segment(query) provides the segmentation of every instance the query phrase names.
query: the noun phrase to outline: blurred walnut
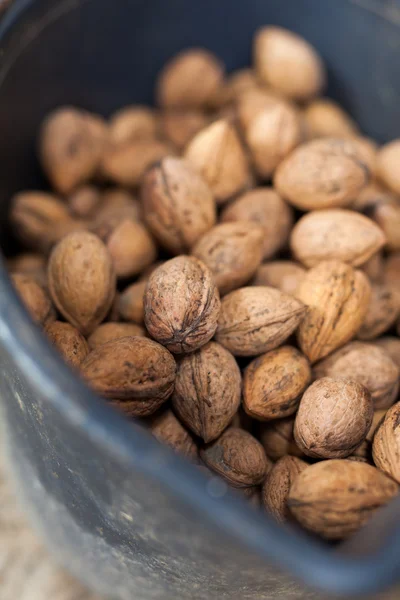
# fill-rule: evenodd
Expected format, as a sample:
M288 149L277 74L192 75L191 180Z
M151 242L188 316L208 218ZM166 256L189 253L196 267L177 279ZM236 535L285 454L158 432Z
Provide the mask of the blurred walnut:
M31 317L38 325L45 326L55 320L55 311L51 301L47 293L41 285L40 286L33 277L19 273L15 273L11 275L11 280L16 292L25 306Z
M79 367L80 365L89 353L89 348L85 339L77 329L68 323L66 323L59 321L55 321L45 326L45 332L49 340L57 349L68 364L73 367Z
M279 419L268 422L262 423L260 429L260 440L268 457L275 461L288 454L293 456L304 457L304 453L299 448L294 439L293 433L295 417L286 417L288 418Z
M264 507L271 513L278 522L286 522L291 516L287 506L287 499L292 485L297 476L308 467L308 464L299 458L287 455L281 458L276 462L268 473L262 489L262 498Z

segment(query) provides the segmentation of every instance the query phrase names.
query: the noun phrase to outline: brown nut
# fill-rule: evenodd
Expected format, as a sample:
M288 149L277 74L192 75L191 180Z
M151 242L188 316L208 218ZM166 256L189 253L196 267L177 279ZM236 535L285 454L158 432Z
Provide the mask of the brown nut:
M267 259L272 257L281 249L286 246L293 223L293 212L290 206L281 198L277 192L270 187L259 187L244 194L225 207L221 214L221 222L247 221L255 223L264 228L263 251L263 258Z
M68 194L79 185L88 181L95 175L104 149L107 135L107 127L101 118L81 110L70 107L63 107L56 110L46 117L41 127L39 143L39 154L42 166L47 176L55 189L61 193Z
M399 387L399 379L400 373L399 369L384 349L378 347L374 344L364 343L355 341L347 344L314 366L314 374L316 378L327 377L341 377L359 382L371 393L375 409L382 408L388 408L396 399Z
M385 336L374 340L374 345L384 349L389 355L395 364L400 368L400 339L396 337L392 336Z
M241 288L232 292L223 298L221 304L221 312L216 336L216 340L236 356L256 356L280 346L296 329L306 314L306 307L296 299L285 294L276 289L262 286Z
M354 380L325 377L314 382L306 391L301 399L294 426L294 437L298 446L306 455L316 458L343 458L352 454L366 437L372 423L373 413L373 404L371 395L365 387Z
M372 291L369 306L362 325L358 332L357 337L362 340L372 340L384 333L395 323L399 314L400 306L400 292L392 286L385 284L374 284L371 289Z
M229 428L215 441L200 450L200 457L206 465L224 479L232 486L238 488L250 487L261 484L264 480L266 474L272 465L266 456L262 445L249 433L241 429Z
M268 457L275 461L288 454L292 456L304 457L303 453L298 447L294 439L293 432L295 418L293 417L286 418L272 421L261 424L260 433L260 441L262 444Z
M303 113L308 131L311 138L322 137L353 138L358 135L358 128L356 124L353 120L344 110L339 104L332 100L325 98L318 98L311 102L305 109Z
M377 204L372 212L371 216L379 226L385 234L387 243L386 246L390 251L396 251L400 250L400 203L397 199L392 201L382 202Z
M148 170L143 179L141 191L141 196L145 222L159 243L172 253L177 254L186 252L216 223L216 205L210 189L205 181L192 167L188 162L182 159L168 156Z
M323 358L352 339L362 325L367 312L371 293L369 283L365 275L360 271L353 269L350 265L337 261L328 261L320 263L308 271L296 292L296 297L304 303L308 308L307 312L299 327L298 334L299 346L312 363Z
M196 463L198 462L198 448L193 438L187 429L181 423L169 408L160 414L158 414L151 419L150 428L151 433L158 441L171 447L176 452Z
M10 273L18 273L26 275L33 278L37 283L43 287L47 287L47 273L46 268L47 264L46 257L41 254L31 253L21 253L11 259L8 259L7 263L7 267Z
M224 73L223 65L214 54L204 49L198 48L193 48L179 53L165 65L160 74L157 83L157 101L160 106L171 108L205 108L210 105L218 89L222 84Z
M157 249L153 240L146 227L139 222L129 219L125 219L119 223L111 233L106 242L106 246L111 257L115 272L118 278L124 278L133 277L139 274L147 267L153 263L157 255Z
M146 335L145 329L139 325L131 323L106 322L98 326L88 338L88 343L91 350L93 350L105 343L124 337L140 336L145 337Z
M125 321L129 321L138 324L142 324L144 321L144 306L143 302L147 281L140 281L128 286L120 295L118 299L118 311L121 317Z
M186 356L179 362L174 392L172 398L172 405L177 415L188 428L207 443L215 439L228 427L239 407L241 395L241 377L239 368L234 358L225 348L214 342L210 342L199 350Z
M142 217L142 207L138 200L129 192L121 188L111 188L103 192L101 203L94 216L90 227L91 231L100 237L104 242L121 222L127 219L134 221L141 221Z
M220 301L218 291L213 281L211 273L203 263L194 257L179 256L164 263L153 272L148 281L144 299L145 325L151 336L176 354L184 353L196 350L208 342L214 335L217 325L220 309Z
M386 260L384 267L383 279L384 283L391 285L400 290L400 252L396 252L389 255Z
M253 50L256 72L261 81L285 96L300 101L307 100L320 93L325 84L326 75L323 63L313 46L300 36L286 29L272 26L260 28L255 36Z
M133 336L120 338L106 343L91 352L81 366L81 374L87 381L91 388L103 397L123 401L125 408L121 406L125 413L130 416L144 417L153 413L169 398L173 391L176 372L176 364L173 357L164 347L150 339L143 337Z
M221 296L247 283L253 276L262 259L262 250L264 234L263 228L253 223L245 222L235 222L218 224L207 232L197 243L192 250L192 254L203 262L210 269Z
M290 261L273 261L262 264L257 270L252 283L256 286L268 286L276 288L285 293L290 295L294 295L305 275L306 271L302 266Z
M396 402L387 412L374 435L372 451L374 463L380 469L398 482L400 482L400 466L399 462L400 442L400 402Z
M80 365L89 353L89 348L85 339L77 329L68 323L66 323L59 321L54 321L46 326L45 332L49 340L57 349L68 364L73 367L79 367Z
M166 110L161 115L161 127L165 137L171 144L179 150L182 151L192 138L208 124L209 120L206 114L198 110Z
M107 178L121 186L130 188L139 185L147 168L165 156L172 152L168 145L155 139L142 139L137 140L128 141L122 144L110 144L106 149L103 155L101 165L101 172Z
M283 346L258 357L249 364L245 370L243 384L243 403L245 411L253 418L263 421L282 418L291 415L296 412L301 396L311 381L311 371L308 361L296 348L289 346Z
M369 260L362 265L361 269L367 276L371 283L378 283L382 282L383 278L384 263L383 252L378 252L369 259Z
M375 141L369 138L365 137L352 137L352 142L356 149L362 160L367 166L372 176L375 177L377 170L378 146Z
M19 273L15 273L11 275L12 283L17 293L25 306L31 317L39 326L44 326L55 320L55 310L47 293L39 283L31 276Z
M291 233L290 245L294 257L307 267L312 267L324 260L340 260L355 266L363 264L384 246L386 240L383 232L372 220L354 211L339 209L325 209L327 210L313 211L303 216L296 224Z
M288 157L281 162L275 173L274 182L277 191L294 206L302 210L312 210L326 208L344 207L349 205L368 182L370 177L369 170L358 151L351 141L331 138L312 140L295 149Z
M148 107L139 105L133 105L124 107L113 114L109 123L109 139L112 144L120 145L130 141L154 139L157 135L158 125L156 116L153 110Z
M101 190L91 185L83 185L75 190L68 198L68 205L71 212L75 217L83 219L92 218L97 210L100 206L102 201L102 195Z
M234 128L227 120L221 119L212 123L195 135L186 148L185 157L204 178L208 184L218 204L222 204L235 195L243 191L249 181L250 175L248 162L238 136Z
M230 105L239 98L242 93L252 89L256 89L260 87L260 84L257 79L254 71L250 68L245 68L234 71L226 78L224 84L219 89L213 100L213 103L216 108L222 108Z
M275 520L282 523L290 519L291 515L287 505L287 501L291 487L297 476L309 466L308 464L299 458L287 455L281 458L275 463L269 472L263 485L262 492L262 499L264 507L272 514Z
M57 308L64 317L84 335L90 334L104 319L111 307L115 293L116 280L111 258L105 246L97 236L88 232L76 232L65 237L55 246L50 257L48 267L48 283L51 296Z
M371 455L372 457L372 444L374 436L378 427L383 420L388 409L379 409L374 411L372 423L368 433L365 439L362 443L349 458L363 458L367 462L372 464Z
M287 503L290 510L303 527L328 539L341 539L347 537L362 527L380 506L387 504L398 492L397 484L373 466L364 463L347 460L330 460L317 463L310 466L297 476L290 490Z
M373 179L369 184L364 187L351 204L351 208L369 215L369 216L373 215L376 206L389 203L396 203L396 196ZM355 143L353 139L351 143Z
M379 179L392 191L397 194L400 194L400 175L398 167L400 156L400 140L396 139L381 147L378 153L377 160L377 174Z
M256 117L266 109L272 105L273 107L277 103L283 100L283 97L267 88L258 86L245 90L239 95L235 103L235 115L243 135Z

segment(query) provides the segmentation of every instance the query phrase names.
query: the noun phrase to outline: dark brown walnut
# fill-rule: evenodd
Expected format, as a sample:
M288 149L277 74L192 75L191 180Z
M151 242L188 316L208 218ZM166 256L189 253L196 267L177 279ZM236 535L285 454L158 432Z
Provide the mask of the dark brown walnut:
M33 320L39 325L44 326L55 320L55 311L51 301L45 289L31 276L19 273L15 273L11 275L12 284Z
M294 257L307 267L312 267L324 260L340 260L355 266L363 264L384 246L386 239L382 230L370 219L354 211L339 209L328 209L311 212L303 216L296 224L291 233L290 245Z
M357 125L338 103L328 98L318 98L311 102L305 109L303 113L310 138L321 137L353 138L358 135L359 130Z
M141 336L146 336L145 329L139 325L132 323L106 322L98 326L88 338L88 343L91 350L95 349L101 345L108 342L122 337Z
M100 237L104 241L121 222L127 219L135 221L141 221L142 215L142 208L138 200L129 192L121 188L111 188L102 192L102 200L92 220L90 227L91 231Z
M118 311L122 320L131 322L141 325L144 321L144 306L143 302L147 281L141 281L130 285L121 293L118 299Z
M279 522L284 522L290 519L291 515L287 505L288 496L292 485L297 476L309 466L306 462L294 456L287 455L279 459L273 466L269 472L263 485L262 492L262 499L265 509Z
M299 449L294 439L293 433L294 425L294 416L263 423L261 424L260 431L260 441L262 444L268 457L275 461L288 454L292 456L304 457L304 453Z
M264 231L263 248L263 259L267 259L273 256L280 250L285 247L288 241L290 231L293 224L293 212L290 206L281 198L277 192L270 187L260 187L247 192L235 200L224 208L221 214L221 222L247 221L252 222L262 227Z
M396 402L387 412L377 429L374 435L372 452L375 465L380 469L398 482L400 482L400 464L399 460L400 450L400 402Z
M71 213L77 218L85 219L92 218L102 202L102 193L100 189L92 185L87 184L76 189L68 198L68 205Z
M145 337L134 336L120 338L103 344L91 352L81 366L81 373L91 388L105 398L121 401L121 408L128 416L142 417L152 414L169 398L173 391L176 373L176 364L171 354L163 346Z
M194 462L198 462L198 448L193 438L187 429L181 423L169 408L160 414L158 414L151 419L150 430L153 435L158 441L171 447L176 452L184 456Z
M366 438L362 443L349 458L356 458L356 457L365 459L366 462L372 463L372 444L376 431L380 424L383 420L386 414L387 409L379 409L374 411L372 423Z
M190 352L196 350L208 342L213 336L216 330L220 309L220 301L218 291L213 280L211 273L204 263L193 257L179 256L164 263L153 272L148 281L144 299L144 305L145 325L151 336L173 352L178 354Z
M400 157L400 139L395 139L380 148L377 159L377 174L379 179L392 191L397 194L400 194L400 176L398 168L398 164Z
M249 433L241 429L229 428L216 440L200 450L200 457L207 466L223 478L232 486L238 488L250 487L260 485L263 481L272 464L268 459L261 444Z
M374 345L384 349L388 353L390 357L400 370L400 340L398 337L390 336L385 336L374 340Z
M331 460L320 462L310 466L297 476L290 489L287 504L292 513L301 525L310 531L328 539L336 540L346 538L364 526L379 507L388 503L398 492L398 487L396 483L373 466L361 462L346 460Z
M277 192L297 208L304 210L311 210L327 208L344 207L349 205L369 181L370 175L369 169L351 140L326 138L310 141L300 146L281 162L275 173L274 182Z
M157 248L154 241L146 227L142 223L129 219L125 219L118 224L108 237L106 241L106 247L111 257L115 272L118 278L126 279L137 275L154 262L157 256Z
M236 356L256 356L278 347L296 330L306 313L306 308L300 301L273 288L262 286L240 288L232 292L223 298L216 336L216 340Z
M88 335L103 321L111 307L115 295L116 279L110 255L103 243L97 236L88 232L76 232L65 237L55 246L50 257L48 267L48 280L49 290L54 303L61 314L84 335Z
M372 291L368 309L362 325L357 334L359 339L364 340L373 340L387 331L396 321L400 311L400 290L396 289L388 284L373 284Z
M266 421L272 419L279 419L291 415L296 412L301 396L311 381L311 370L307 359L295 348L291 346L283 346L258 357L249 364L245 370L243 384L243 403L245 411L256 420Z
M167 140L181 152L194 136L196 134L208 124L209 120L208 116L203 112L199 110L167 110L162 112L160 117L161 121L161 128Z
M241 395L241 377L239 368L234 358L225 348L214 342L210 342L199 350L184 357L179 361L172 403L174 410L183 423L199 437L207 443L215 439L228 427L239 407Z
M210 270L221 295L225 294L247 283L253 276L262 259L262 250L264 235L263 228L254 223L246 222L236 222L232 223L221 223L209 230L196 244L192 250L192 254L205 263Z
M68 323L58 321L54 321L46 326L45 332L49 340L57 349L67 363L73 367L79 367L80 365L89 353L89 347L87 342L80 332L74 327Z
M296 291L304 277L307 271L300 265L292 261L282 260L263 263L257 270L254 278L252 284L256 286L268 286L276 288L282 292L291 295L295 295Z
M400 290L400 252L396 252L389 255L386 260L384 264L383 279L384 283L391 285Z
M218 89L222 84L224 75L224 69L222 64L214 54L202 48L192 48L179 53L164 66L158 77L156 94L159 105L166 108L192 108L199 109L206 108L211 104Z
M141 196L145 222L159 243L173 254L181 254L189 251L192 247L216 222L216 204L210 189L206 182L193 168L188 162L180 158L167 156L148 170L143 179L141 190Z
M373 404L371 395L367 389L357 382L347 379L324 377L314 382L306 391L301 399L294 426L294 437L298 446L306 455L316 458L343 458L352 454L366 437L372 423L373 413Z
M123 108L114 113L111 118L109 124L109 140L115 144L121 144L134 140L153 139L157 136L158 130L158 123L155 111L146 106L136 105L131 105Z
M337 261L327 261L320 263L308 271L296 292L296 297L308 307L306 314L299 327L298 338L300 348L312 363L323 358L352 339L361 327L368 309L371 292L369 282L363 273L344 263Z
M101 164L101 173L108 179L123 187L133 188L139 184L147 168L165 156L171 153L171 150L167 144L161 141L154 139L141 139L139 140L131 140L121 144L109 144L103 154Z

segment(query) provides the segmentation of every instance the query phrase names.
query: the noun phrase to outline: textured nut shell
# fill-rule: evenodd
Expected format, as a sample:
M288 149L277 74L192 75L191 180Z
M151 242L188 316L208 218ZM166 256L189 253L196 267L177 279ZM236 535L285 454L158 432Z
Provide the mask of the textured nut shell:
M171 447L176 452L184 456L190 460L196 462L198 461L198 449L196 444L192 437L185 427L179 421L171 410L167 410L152 418L150 429L153 435L158 441Z
M241 377L239 368L234 358L225 348L214 342L210 342L199 350L185 357L179 362L172 402L174 410L187 427L207 443L215 439L227 428L239 407L241 394Z
M122 108L112 115L109 124L109 138L113 144L122 144L129 141L147 139L155 139L158 127L156 115L149 107L137 105L133 105Z
M137 324L142 324L144 321L144 306L143 302L147 281L140 281L128 286L120 295L118 299L118 311L122 319L126 321L130 321Z
M314 366L314 374L317 378L324 377L342 377L346 379L351 379L358 382L368 389L371 394L375 408L387 408L395 401L398 392L400 371L398 367L393 361L385 350L372 344L355 341L347 344Z
M326 208L344 207L350 204L368 182L370 174L367 166L350 140L344 140L328 138L312 140L300 146L281 162L275 173L274 182L277 191L294 206L302 210L312 210Z
M155 237L161 245L174 254L188 252L198 239L216 223L216 205L210 189L203 178L197 173L187 161L173 157L165 157L145 174L141 190L141 195L145 221Z
M182 150L197 133L207 125L209 120L206 114L200 111L192 110L177 111L175 110L166 110L161 115L161 127L165 136L169 142L179 150Z
M298 334L299 346L312 363L326 356L353 338L361 326L367 313L370 297L370 285L365 275L360 271L354 269L349 265L336 261L320 262L320 264L308 271L296 292L296 296L309 308L299 327Z
M200 457L207 466L223 478L231 485L238 488L249 487L261 484L272 465L266 456L262 445L249 433L241 429L229 428L216 440L204 448L200 450Z
M202 261L210 269L221 296L247 283L253 276L262 259L262 249L264 234L263 228L253 223L241 222L234 223L224 223L217 225L208 231L197 243L192 250L192 254Z
M102 195L101 190L91 185L83 185L75 190L68 198L68 205L72 214L79 218L86 219L94 216L94 214L101 205L102 199Z
M398 200L394 201L382 202L376 206L373 212L373 218L385 234L387 242L386 246L391 251L396 251L400 250L400 204Z
M130 187L134 187L139 184L143 175L148 167L165 156L172 152L168 145L155 139L142 139L125 142L124 144L113 145L109 145L103 155L101 163L101 171L104 176L122 186Z
M55 320L55 313L54 308L48 295L41 285L31 276L19 273L15 273L11 275L12 283L17 293L34 321L39 325L43 326Z
M260 187L245 193L241 196L225 207L221 214L221 222L249 221L253 222L264 228L263 255L264 259L270 258L286 245L293 222L293 212L290 206L270 187Z
M244 408L249 415L258 420L280 419L296 412L302 394L311 381L311 371L308 361L296 348L289 346L285 346L271 351L257 358L250 363L245 370L243 384L243 400Z
M398 482L400 482L400 464L399 460L400 450L400 402L396 402L387 412L383 420L375 433L373 444L373 459L376 466Z
M91 350L93 350L105 343L123 337L142 336L146 336L145 329L139 325L133 323L129 323L107 322L109 323L104 323L98 326L88 338L88 343Z
M292 231L290 244L293 256L307 267L312 267L324 260L339 260L357 266L363 264L385 245L385 236L381 229L370 219L354 211L339 209L328 209L307 213L296 224Z
M301 399L294 426L294 437L299 448L307 455L316 458L343 458L353 453L366 437L371 425L373 416L373 404L371 396L368 390L356 381L324 377L314 382L306 391Z
M223 64L211 52L198 48L193 48L179 53L165 65L159 76L157 83L157 101L162 107L177 108L203 108L210 104L222 82L224 74Z
M381 147L378 153L377 162L377 171L379 179L391 190L397 194L400 194L400 174L398 166L400 159L400 140L396 139Z
M80 365L89 353L89 348L85 339L77 329L68 323L57 321L55 321L46 326L45 332L49 340L57 349L67 363L74 367L79 367Z
M291 487L288 498L288 507L300 524L309 530L328 539L341 539L349 536L365 524L379 507L388 503L398 492L397 484L374 467L364 463L347 460L330 460L317 463L310 466L297 476Z
M372 463L371 457L372 455L372 442L376 431L378 427L383 420L387 411L386 409L380 409L374 411L372 423L367 435L365 439L359 447L358 447L350 458L364 458L366 462Z
M310 137L323 137L354 138L358 133L358 127L351 117L345 112L341 106L332 100L325 98L320 98L311 102L304 111L304 116Z
M91 387L103 397L131 402L130 411L130 416L145 416L153 413L165 402L172 393L176 374L176 364L171 354L164 347L150 339L143 337L134 336L120 338L104 344L91 352L81 366L81 373Z
M223 298L221 305L221 310L216 337L217 341L224 346L235 355L242 356L256 356L280 346L295 330L306 314L306 307L296 299L285 294L276 289L263 286L241 288L232 292Z
M252 283L256 286L268 286L276 288L285 293L290 295L294 295L305 275L306 271L302 266L290 261L275 261L271 262L265 263L258 268Z
M222 204L234 195L240 193L248 183L250 175L248 163L238 136L234 128L227 120L221 119L211 124L195 135L186 148L185 157L204 178L208 184L218 204Z
M286 418L272 421L261 424L260 433L260 441L262 444L268 457L269 457L273 460L277 460L280 458L289 454L293 456L303 457L304 456L303 452L299 449L294 439L293 433L294 423L294 416Z
M396 337L392 336L384 336L373 341L374 345L384 349L388 353L390 357L396 365L400 368L400 339Z
M93 234L86 232L77 232L64 237L55 247L50 257L48 267L48 283L51 296L57 308L64 317L84 335L91 333L98 324L102 322L110 309L114 298L116 281L111 258L106 248L99 238Z
M400 289L400 252L396 252L388 256L385 263L384 268L383 279L385 283L392 285Z
M144 299L145 325L151 336L164 345L171 351L179 354L193 351L201 347L211 339L215 332L220 311L220 301L218 291L213 281L211 273L203 263L194 257L179 256L164 263L153 272L148 281Z
M139 274L147 267L153 263L157 256L157 249L153 240L146 227L140 223L129 219L125 219L113 230L107 241L106 246L111 257L116 275L121 278L133 277Z
M357 334L359 339L364 340L372 340L387 331L396 321L399 314L400 306L400 291L387 284L377 284L372 285L371 296L369 306L362 325Z
M256 72L261 81L270 86L287 97L298 100L306 100L318 94L322 89L325 83L325 71L322 61L313 46L297 34L282 28L269 26L259 29L255 36L253 49Z
M308 464L299 458L287 455L279 459L276 464L272 467L267 476L262 489L262 499L264 507L271 513L278 522L284 522L290 519L290 513L287 507L287 499L292 485L297 476L309 466Z

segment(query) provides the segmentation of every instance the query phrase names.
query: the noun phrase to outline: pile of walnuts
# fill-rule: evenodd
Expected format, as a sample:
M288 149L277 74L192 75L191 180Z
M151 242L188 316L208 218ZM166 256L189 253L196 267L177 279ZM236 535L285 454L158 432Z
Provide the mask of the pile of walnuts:
M157 108L134 105L121 109L108 120L74 107L61 107L45 118L40 131L37 154L54 192L24 191L12 198L10 220L21 244L21 253L8 260L13 284L32 316L64 358L93 389L129 418L139 417L157 439L171 446L207 473L213 472L256 504L262 503L279 521L291 520L328 539L342 539L359 529L377 509L397 494L400 481L400 340L395 333L400 311L400 139L381 147L362 135L352 118L335 102L321 97L326 79L325 66L313 47L294 33L275 27L264 27L255 34L253 67L226 75L223 64L211 52L201 49L184 50L165 65L156 83Z

